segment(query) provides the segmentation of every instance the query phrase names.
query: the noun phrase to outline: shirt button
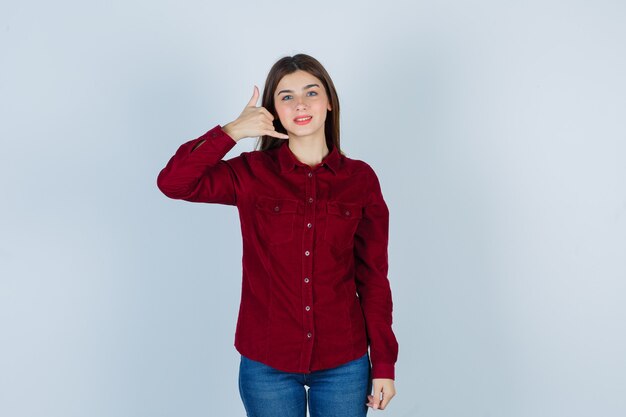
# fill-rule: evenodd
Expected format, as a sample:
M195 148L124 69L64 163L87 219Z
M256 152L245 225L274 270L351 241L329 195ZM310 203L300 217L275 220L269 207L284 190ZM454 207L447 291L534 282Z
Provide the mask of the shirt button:
M312 175L312 172L308 172L308 177L312 177L313 173Z
M305 255L308 256L310 255L310 252L309 251L305 251Z
M309 203L312 203L313 202L313 198L310 197L308 200Z
M348 210L346 210L345 213L346 216L349 216L350 215L350 211Z
M309 222L307 225L308 228L311 228L312 226L311 222L310 224Z
M280 210L279 206L275 206L274 209L274 211L278 212Z
M309 278L307 277L305 277L304 280L305 283L308 283L309 282Z
M308 334L307 332L307 337L310 338L312 337L312 333L310 331Z
M310 306L307 306L305 307L306 311L310 311Z

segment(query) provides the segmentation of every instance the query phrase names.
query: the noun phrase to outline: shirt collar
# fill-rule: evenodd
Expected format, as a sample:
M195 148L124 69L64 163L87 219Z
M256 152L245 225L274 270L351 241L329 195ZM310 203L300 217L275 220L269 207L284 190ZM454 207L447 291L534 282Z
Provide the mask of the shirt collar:
M289 148L287 139L278 147L278 157L281 173L290 172L296 165L301 167L310 168L307 164L300 162ZM332 147L327 155L323 158L322 163L330 169L335 174L337 173L340 163L340 155L335 146L331 144Z

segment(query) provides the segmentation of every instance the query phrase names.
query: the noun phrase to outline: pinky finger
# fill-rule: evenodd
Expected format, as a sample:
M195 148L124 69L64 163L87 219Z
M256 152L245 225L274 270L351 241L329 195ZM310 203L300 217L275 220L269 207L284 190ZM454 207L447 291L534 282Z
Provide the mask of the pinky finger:
M263 134L270 136L281 139L289 139L289 136L285 134L279 132L273 131L267 131Z

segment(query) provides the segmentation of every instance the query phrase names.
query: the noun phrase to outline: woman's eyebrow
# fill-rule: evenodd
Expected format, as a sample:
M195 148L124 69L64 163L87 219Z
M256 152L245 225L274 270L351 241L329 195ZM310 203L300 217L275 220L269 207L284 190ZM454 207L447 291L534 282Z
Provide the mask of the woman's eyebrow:
M321 87L317 84L310 84L304 87L303 86L303 90L314 87ZM282 93L291 93L294 91L292 90L282 90L276 94L279 95Z

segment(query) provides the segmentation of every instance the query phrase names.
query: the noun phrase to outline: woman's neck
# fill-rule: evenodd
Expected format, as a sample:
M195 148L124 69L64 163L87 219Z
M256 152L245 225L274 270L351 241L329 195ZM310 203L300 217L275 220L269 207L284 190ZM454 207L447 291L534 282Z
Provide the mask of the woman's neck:
M308 137L294 137L290 136L288 143L289 148L299 161L312 167L318 165L329 152L329 150L324 136L316 138Z

